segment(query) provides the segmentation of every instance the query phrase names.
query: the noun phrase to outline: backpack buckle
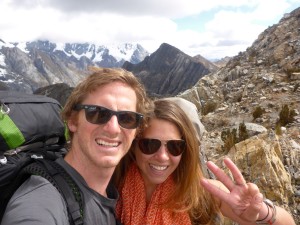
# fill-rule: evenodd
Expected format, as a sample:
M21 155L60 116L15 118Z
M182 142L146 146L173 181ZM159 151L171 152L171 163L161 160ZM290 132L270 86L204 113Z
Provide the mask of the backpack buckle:
M4 155L3 158L0 158L0 164L4 165L7 164L7 159Z
M10 110L10 108L8 106L3 103L1 103L0 112L5 115L9 114Z
M31 158L34 159L41 159L45 158L41 155L36 155L35 154L31 155Z

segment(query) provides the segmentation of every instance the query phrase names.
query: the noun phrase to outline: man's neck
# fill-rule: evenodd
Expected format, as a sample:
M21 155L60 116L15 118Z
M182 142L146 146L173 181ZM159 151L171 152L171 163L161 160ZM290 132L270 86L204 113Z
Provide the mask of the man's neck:
M72 154L67 154L65 158L64 158L66 162L72 166L84 179L90 188L94 190L100 194L106 197L107 197L106 190L109 183L113 174L115 168L111 167L112 168L100 168L91 163L83 163L82 160L77 160L77 158L73 157Z

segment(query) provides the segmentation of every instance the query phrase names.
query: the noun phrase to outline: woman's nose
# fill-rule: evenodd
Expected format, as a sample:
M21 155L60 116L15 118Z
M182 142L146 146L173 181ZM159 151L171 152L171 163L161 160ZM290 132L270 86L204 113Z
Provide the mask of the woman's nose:
M158 151L156 152L157 156L161 158L161 159L168 160L169 158L169 153L167 148L166 143L162 143Z

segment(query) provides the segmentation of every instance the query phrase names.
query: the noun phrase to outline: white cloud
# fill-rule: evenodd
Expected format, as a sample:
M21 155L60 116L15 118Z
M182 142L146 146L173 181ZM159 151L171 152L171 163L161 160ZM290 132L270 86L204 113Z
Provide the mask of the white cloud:
M149 51L154 52L163 41L172 45L192 56L200 54L209 59L236 55L239 51L243 51L252 44L260 33L270 25L277 23L284 13L297 7L297 0L276 0L276 4L271 0L212 0L208 1L190 0L144 0L112 0L108 1L100 0L21 0L0 0L0 37L5 41L29 41L37 39L46 39L57 42L91 42L100 44L132 42L139 43ZM200 31L179 28L173 20L203 13L212 12L212 19L204 25L205 31Z

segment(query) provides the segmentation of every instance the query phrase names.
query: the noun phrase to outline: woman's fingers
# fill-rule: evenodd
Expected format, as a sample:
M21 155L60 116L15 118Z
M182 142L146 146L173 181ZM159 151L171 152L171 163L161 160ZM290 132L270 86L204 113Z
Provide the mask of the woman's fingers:
M232 162L230 158L226 158L225 157L224 162L226 166L231 172L235 182L238 185L246 185L246 182L242 174L236 165Z
M238 168L229 158L225 158L224 161L224 162L226 166L231 172L234 179L234 181L232 181L232 180L225 172L212 162L210 160L207 164L207 166L211 171L216 176L218 180L222 182L230 191L233 190L236 185L243 186L247 185L246 184L246 182L242 174Z
M209 161L208 163L207 161L207 166L220 182L222 182L229 190L230 192L233 189L235 184L233 182L229 176L221 169L216 165L213 162Z
M229 191L223 185L221 182L214 180L210 180L203 178L202 177L201 182L202 186L214 196L222 201L228 202L230 199Z

